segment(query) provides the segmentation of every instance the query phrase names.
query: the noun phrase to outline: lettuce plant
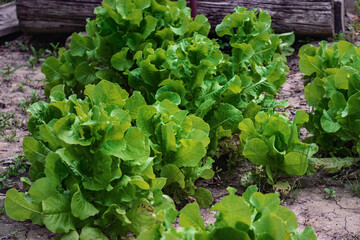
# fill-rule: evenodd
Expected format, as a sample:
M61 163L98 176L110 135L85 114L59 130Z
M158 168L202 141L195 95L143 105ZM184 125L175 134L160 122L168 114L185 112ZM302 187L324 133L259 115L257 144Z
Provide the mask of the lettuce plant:
M202 35L196 34L194 36L169 45L168 50L147 48L142 56L143 60L139 63L139 67L131 72L129 78L129 85L135 89L141 91L148 101L160 101L167 99L178 105L180 109L184 109L197 116L204 119L210 126L210 135L213 139L220 126L228 131L230 136L232 130L236 131L237 129L233 127L239 123L242 119L241 107L247 105L242 101L237 103L236 107L226 101L233 93L234 89L241 86L241 81L239 77L229 75L229 78L221 73L225 61L217 43Z
M168 223L154 225L151 230L143 232L136 240L183 239L210 239L214 240L231 239L244 239L248 240L252 239L259 240L263 239L272 240L283 240L287 239L296 240L316 240L317 238L312 227L305 227L304 232L299 232L296 215L290 210L285 207L280 205L280 199L276 193L263 194L258 192L256 186L250 186L242 196L242 197L235 195L236 190L232 188L228 188L229 195L224 197L221 201L210 208L210 211L217 211L215 224L205 225L200 213L199 205L195 202L187 205L180 211L179 219L179 223L182 228L175 229Z
M147 45L151 45L155 49L166 49L169 43L175 41L192 36L196 32L200 34L207 35L211 26L204 15L199 15L193 20L190 15L190 9L186 7L185 0L175 2L168 0L103 0L102 6L95 8L96 19L88 22L86 28L87 36L77 33L73 34L69 50L61 49L59 53L59 58L51 57L46 60L42 67L42 71L46 76L46 85L45 90L48 95L52 87L61 84L65 85L65 92L68 96L74 93L81 94L85 85L97 83L101 80L107 80L126 86L129 72L136 67L136 60Z
M114 83L102 81L96 85L87 85L85 89L86 98L82 100L73 95L66 99L64 92L64 87L60 85L52 89L50 96L51 103L37 102L28 109L31 114L28 124L32 137L25 137L23 146L25 155L31 163L30 178L34 181L26 194L20 193L15 189L9 190L6 195L5 208L7 215L13 219L23 221L30 218L34 224L45 225L50 231L75 236L91 233L103 233L112 238L119 236L125 236L129 231L137 235L149 228L157 221L157 214L163 214L163 209L168 206L173 207L172 199L162 195L162 189L166 183L166 178L155 176L153 168L154 163L151 154L150 142L146 134L142 132L140 128L132 126L132 122L137 113L140 106L146 103L138 92L134 92L130 99L127 92Z
M174 102L180 107L204 119L210 126L211 149L216 149L217 140L223 136L228 136L239 130L235 127L243 119L242 112L251 101L262 103L261 97L263 93L269 94L266 99L275 94L281 85L285 82L288 71L286 64L286 59L281 53L281 49L292 43L292 34L283 35L283 37L274 33L270 27L270 16L263 11L258 18L255 11L248 11L244 8L236 8L234 14L230 15L216 28L220 36L231 34L232 29L237 27L241 29L245 24L248 28L247 37L236 42L231 39L232 56L222 53L217 42L199 34L169 44L167 49L155 49L149 44L137 59L138 67L129 74L129 85L133 88L142 92L148 101L168 99ZM229 16L237 21L229 22ZM289 41L285 41L285 35ZM262 30L257 29L262 26ZM233 34L235 38L240 38Z
M275 95L280 87L285 81L288 70L286 59L282 54L282 49L286 49L292 42L293 34L278 35L273 33L270 16L265 12L248 11L244 8L236 8L234 13L226 17L217 28L218 36L231 35L232 56L222 53L217 42L207 37L210 26L206 18L202 14L192 20L185 1L153 0L104 0L101 6L94 11L97 15L95 20L89 22L86 29L89 36L84 36L75 33L70 44L70 50L61 50L58 59L53 57L46 60L41 70L47 77L46 93L57 84L64 84L66 94L76 93L81 96L85 84L95 83L103 79L117 83L129 91L137 90L141 92L148 104L167 99L177 104L179 108L204 119L210 126L211 149L216 150L218 138L230 135L238 130L236 126L242 119L242 112L251 101L258 101L262 94ZM234 33L233 28L239 29Z
M317 143L324 154L331 152L337 157L356 156L360 153L360 70L360 46L355 47L352 43L344 41L334 43L329 46L326 41L321 41L319 48L309 44L302 47L299 52L300 59L299 64L301 72L305 74L305 97L308 103L312 108L310 115L310 120L306 127L313 135L309 140Z
M219 37L229 36L232 55L230 61L231 63L229 71L239 76L242 81L242 91L247 93L251 100L264 92L275 95L277 91L286 80L286 76L289 70L286 64L286 59L282 54L283 49L287 49L294 41L294 35L291 33L282 34L282 35L275 34L271 27L271 17L267 12L255 9L251 10L247 10L243 7L236 7L234 13L228 14L220 24L216 28L216 32Z
M167 179L164 191L173 196L177 200L185 193L196 198L203 207L209 206L212 202L212 197L210 192L206 189L200 188L195 192L196 188L193 182L200 177L207 179L213 178L214 173L211 169L213 160L204 158L206 154L207 147L210 142L208 135L210 129L209 125L200 118L193 115L189 115L187 111L179 109L175 103L165 99L164 101L158 102L152 106L144 106L139 109L138 117L136 123L139 128L149 137L153 155L153 167L155 175L163 177Z
M298 111L295 116L294 121L291 121L280 113L267 113L262 111L257 113L254 118L246 118L239 124L240 134L240 140L243 145L242 154L254 164L263 166L266 170L267 175L269 179L269 183L273 184L277 181L277 177L287 174L296 175L304 175L308 167L308 160L313 154L317 152L318 148L315 144L308 144L300 142L299 137L299 130L302 125L309 120L309 116L304 111Z
M164 99L168 99L179 105L183 109L195 113L204 101L204 98L218 88L214 79L219 73L219 69L220 65L223 61L223 55L216 42L203 35L196 34L193 36L182 40L175 43L171 43L166 50L160 48L156 49L150 46L145 49L139 60L139 67L130 73L129 81L129 85L133 88L142 92L149 102L156 100L161 101ZM224 80L219 85L223 85L228 81ZM197 115L205 116L205 113L198 113Z
M196 189L194 181L200 177L210 179L215 174L211 169L213 160L204 158L210 140L208 136L210 128L202 119L178 108L176 104L166 99L150 107L139 92L133 92L132 97L117 84L103 80L96 85L86 85L84 93L86 97L82 100L73 95L67 98L62 85L52 88L50 96L51 103L40 102L33 104L28 110L31 114L27 125L33 136L24 138L24 153L31 163L29 174L33 182L27 195L14 189L8 191L5 203L5 208L8 216L16 220L30 219L37 224L42 224L55 233L77 234L86 231L102 232L111 237L124 236L130 231L136 235L150 227L163 216L165 209L173 206L173 201L163 194L163 190L179 199L185 193L194 197L202 206L207 207L212 203L211 193L203 188Z

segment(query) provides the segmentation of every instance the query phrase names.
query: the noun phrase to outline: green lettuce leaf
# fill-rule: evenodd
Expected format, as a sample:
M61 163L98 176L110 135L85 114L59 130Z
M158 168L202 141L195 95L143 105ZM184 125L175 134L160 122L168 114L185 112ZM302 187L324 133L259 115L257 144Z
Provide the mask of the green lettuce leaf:
M196 203L190 203L192 204L187 204L180 212L179 218L179 222L180 226L185 227L193 227L197 230L202 229L200 230L204 230L205 228L204 222L202 218L201 217L199 205Z
M51 231L55 233L67 233L71 230L75 230L74 219L75 218L71 215L71 211L69 201L63 194L57 193L43 201L42 204L44 220L43 221L46 227Z
M15 220L20 221L24 221L30 219L31 219L34 224L42 224L41 213L42 213L42 209L41 204L28 201L24 193L20 193L15 189L11 189L7 191L5 200L4 205L6 213L9 217Z

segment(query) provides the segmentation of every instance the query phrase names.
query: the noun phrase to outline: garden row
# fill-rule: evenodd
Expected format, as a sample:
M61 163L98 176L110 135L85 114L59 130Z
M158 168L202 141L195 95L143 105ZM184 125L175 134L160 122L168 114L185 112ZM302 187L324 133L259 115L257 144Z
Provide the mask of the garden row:
M294 40L293 34L275 34L271 28L271 18L267 13L238 7L215 28L220 40L207 37L211 26L202 14L192 19L185 1L153 0L104 0L101 7L95 9L96 19L88 22L85 35L73 33L69 50L59 49L59 57L50 57L43 63L42 71L46 76L45 92L50 102L38 102L29 107L28 129L32 136L24 139L23 150L31 165L29 172L29 189L27 193L21 193L14 189L8 190L5 202L7 216L20 221L31 219L34 224L44 224L51 232L64 234L60 239L112 239L132 234L141 239L225 239L298 239L317 239L311 227L299 233L296 218L293 212L281 206L277 194L259 194L256 187L249 187L242 197L236 196L234 189L228 188L229 194L209 210L218 211L216 224L205 226L198 208L210 206L213 200L209 190L194 186L198 178L211 179L214 175L211 164L221 160L216 157L219 141L240 132L239 150L244 157L265 169L269 184L274 184L284 175L303 175L310 171L311 157L320 149L318 157L332 150L333 157L358 157L360 150L360 73L360 49L347 42L341 42L328 46L325 41L317 48L307 44L300 51L300 69L306 76L305 98L315 110L308 114L299 110L291 122L285 114L274 111L279 107L287 107L287 101L276 102L274 96L285 81L288 70L285 55L293 51L290 47ZM179 203L188 196L194 197L197 203L188 204L180 211L179 220L182 229L175 229L172 225L178 215L174 202ZM315 135L304 142L299 141L299 131L303 124Z

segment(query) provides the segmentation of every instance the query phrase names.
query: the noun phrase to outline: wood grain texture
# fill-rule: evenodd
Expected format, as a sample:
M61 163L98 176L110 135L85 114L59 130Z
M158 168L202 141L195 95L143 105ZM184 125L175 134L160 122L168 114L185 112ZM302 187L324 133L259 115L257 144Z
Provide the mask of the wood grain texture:
M62 0L64 1L56 0L17 0L16 2L18 19L19 19L19 25L22 31L27 33L34 34L64 33L69 34L78 31L83 31L86 24L86 18L95 18L94 8L101 5L101 0Z
M11 2L6 4L0 5L0 37L5 36L9 34L14 33L20 30L19 25L19 24L16 13L16 7L15 2Z
M210 0L197 0L197 13L206 15L213 26L219 24L226 14L231 13L236 6L243 6L249 9L255 8L265 10L272 16L272 27L277 32L286 32L293 31L298 35L332 36L334 33L334 0L254 0L228 0L224 1Z
M197 13L206 15L214 29L228 13L232 13L235 6L243 6L249 9L256 8L268 11L272 18L272 27L277 32L286 32L293 31L298 35L323 36L332 36L335 30L334 17L334 0L233 0L227 0L223 1L213 0L197 0ZM25 32L34 34L39 33L71 33L75 31L83 31L86 23L86 18L95 18L93 11L95 7L101 5L101 0L17 0L16 3L20 28Z

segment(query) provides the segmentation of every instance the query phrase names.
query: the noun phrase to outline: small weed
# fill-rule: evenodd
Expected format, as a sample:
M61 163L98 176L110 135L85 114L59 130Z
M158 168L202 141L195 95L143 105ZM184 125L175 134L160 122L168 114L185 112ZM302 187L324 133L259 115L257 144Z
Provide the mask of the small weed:
M34 69L36 64L36 62L33 55L32 54L29 58L28 63L30 67Z
M340 41L344 40L345 41L347 40L343 32L341 30L339 33L335 33L334 37L332 37L332 41Z
M5 141L8 142L15 142L16 140L15 141L16 133L17 135L16 129L12 129L14 130L11 130L11 135L5 136Z
M14 160L8 167L5 172L1 173L0 174L0 189L7 188L11 188L14 184L14 182L10 179L8 178L12 177L17 176L26 172L30 165L26 160L25 156L24 155L16 156L16 154L13 158Z
M22 82L18 82L17 86L18 87L14 86L13 85L12 92L22 92L24 90L23 87L23 83Z
M360 182L358 181L354 184L353 184L351 189L357 197L360 197Z
M23 65L16 67L12 69L11 70L11 66L10 64L6 64L6 66L5 64L6 70L1 70L0 68L0 72L3 78L5 79L9 79L11 75L12 74L19 69L23 67Z
M30 101L30 105L34 103L39 101L41 99L36 95L36 91L32 89L31 90L32 95Z
M218 179L221 179L220 173L224 170L221 168L218 167L220 166L216 166L215 171L214 169L215 174Z
M9 50L14 50L15 48L15 46L14 46L10 43L6 41L5 44L6 47L9 48L11 49Z
M18 91L22 92L23 90L23 85L20 81L18 84Z
M327 199L331 198L335 198L336 196L335 191L332 187L332 189L324 188L325 194L326 192L325 198Z
M0 176L0 190L4 188L11 188L13 185L13 181L12 181L5 176L3 177Z
M0 113L0 134L3 133L6 129L10 129L15 127L17 126L19 122L15 119L15 114L13 113Z
M43 58L45 51L43 48L41 48L37 51L34 46L30 46L30 48L33 54L29 57L28 64L29 64L31 68L33 68L35 67L37 63L44 62L45 60L45 58Z
M26 111L27 107L26 103L24 102L26 101L20 101L19 105L20 107L23 111L24 113Z
M28 51L29 49L29 47L25 45L20 41L21 42L17 42L18 46L20 46L20 47L22 51Z
M358 175L355 180L351 181L348 178L346 181L348 185L349 185L352 192L358 197L360 197L360 178L359 180L360 175Z
M45 52L50 55L53 56L57 57L58 55L59 44L61 43L57 42L56 44L52 43L50 43L50 45L52 48L52 50L48 49L45 49Z
M39 101L40 99L40 97L36 95L36 91L32 89L31 88L31 92L32 94L30 99L26 99L25 101L20 101L19 105L21 109L22 109L24 113L28 107L32 104Z

